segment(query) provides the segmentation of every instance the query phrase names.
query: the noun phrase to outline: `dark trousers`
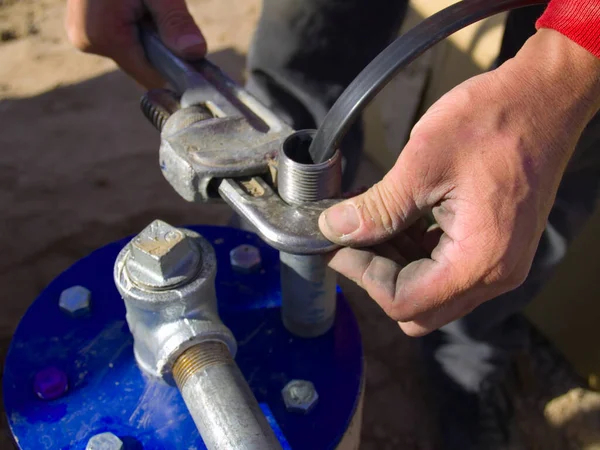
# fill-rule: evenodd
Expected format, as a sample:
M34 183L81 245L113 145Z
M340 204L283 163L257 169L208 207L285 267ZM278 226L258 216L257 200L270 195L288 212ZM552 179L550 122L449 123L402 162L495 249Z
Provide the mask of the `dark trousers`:
M406 0L266 0L250 52L248 89L296 128L316 128L341 92L366 65L396 36L407 6ZM598 114L587 127L562 182L544 234L539 246L531 272L525 283L515 290L485 303L464 318L450 324L427 338L432 357L452 381L467 391L475 392L508 361L512 352L527 346L525 329L518 313L535 295L564 256L569 244L593 211L597 199L600 180L600 118ZM535 31L534 24L544 8L530 7L510 12L498 64L512 57ZM360 156L362 144L362 126L357 122L340 147L344 157L344 178L346 188L352 182Z

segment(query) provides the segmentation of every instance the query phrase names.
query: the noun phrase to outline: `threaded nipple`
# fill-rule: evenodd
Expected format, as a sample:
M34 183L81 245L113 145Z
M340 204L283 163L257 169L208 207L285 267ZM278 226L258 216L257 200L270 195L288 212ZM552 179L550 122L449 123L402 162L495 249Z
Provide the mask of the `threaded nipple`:
M308 150L316 130L301 130L291 135L285 140L279 153L277 182L279 193L282 199L292 205L318 201L320 200L334 198L340 195L341 179L341 161L340 152L336 151L333 157L322 163L314 164Z
M195 345L184 351L174 364L173 371L173 375L178 388L182 389L190 377L196 373L210 366L217 365L223 365L233 363L233 359L226 345L221 342L213 341Z

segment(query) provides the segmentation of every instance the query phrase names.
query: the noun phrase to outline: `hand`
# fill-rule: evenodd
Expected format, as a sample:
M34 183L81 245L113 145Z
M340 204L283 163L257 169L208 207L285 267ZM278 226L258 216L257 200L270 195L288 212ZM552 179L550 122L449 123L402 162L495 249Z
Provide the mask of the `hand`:
M447 94L431 107L413 129L409 140L391 171L367 192L337 205L324 212L319 221L322 232L331 240L345 246L332 257L330 266L360 285L409 336L421 336L463 316L485 301L517 287L527 276L562 176L583 128L600 106L600 60L555 31L541 29L523 48L516 57L496 70L468 80ZM423 225L423 218L431 211L438 225L427 230Z
M164 86L165 82L147 61L138 38L136 25L140 19L149 13L157 25L162 40L170 49L183 58L202 58L207 50L206 41L189 13L184 0L68 0L67 5L66 27L69 40L75 47L84 52L110 57L127 73L148 89Z

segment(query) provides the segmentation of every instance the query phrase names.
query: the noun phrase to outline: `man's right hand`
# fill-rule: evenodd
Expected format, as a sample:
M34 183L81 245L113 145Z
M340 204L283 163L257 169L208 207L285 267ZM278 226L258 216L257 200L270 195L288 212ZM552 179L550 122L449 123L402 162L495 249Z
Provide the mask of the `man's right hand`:
M137 22L148 13L156 24L162 40L173 52L185 59L197 59L206 55L207 47L205 39L188 11L185 0L67 0L67 8L66 27L69 40L77 48L83 52L97 54L111 58L128 74L148 89L161 87L166 83L148 62L138 38Z

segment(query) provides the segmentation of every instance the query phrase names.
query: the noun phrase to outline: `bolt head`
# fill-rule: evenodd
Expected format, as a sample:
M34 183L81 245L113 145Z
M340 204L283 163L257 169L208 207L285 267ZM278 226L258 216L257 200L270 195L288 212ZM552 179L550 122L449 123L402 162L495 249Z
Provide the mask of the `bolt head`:
M75 317L81 316L90 311L91 292L86 288L82 286L72 286L61 293L59 300L59 306L61 310Z
M240 272L246 273L250 273L258 269L261 265L261 257L259 249L253 246L243 244L230 251L230 262L233 269Z
M53 400L63 395L68 390L68 382L67 375L60 369L53 367L48 367L38 372L34 378L34 390L37 396L43 400Z
M117 436L110 432L103 432L105 433L98 434L92 437L88 442L86 446L86 450L123 450L124 446L123 442Z
M199 250L191 238L182 231L160 220L155 220L133 239L130 245L131 256L128 262L127 267L134 280L148 286L157 287L164 287L173 285L186 280L196 272L200 258Z
M306 414L310 412L314 408L318 401L318 394L312 382L304 380L292 380L282 389L282 396L287 409L290 412Z

